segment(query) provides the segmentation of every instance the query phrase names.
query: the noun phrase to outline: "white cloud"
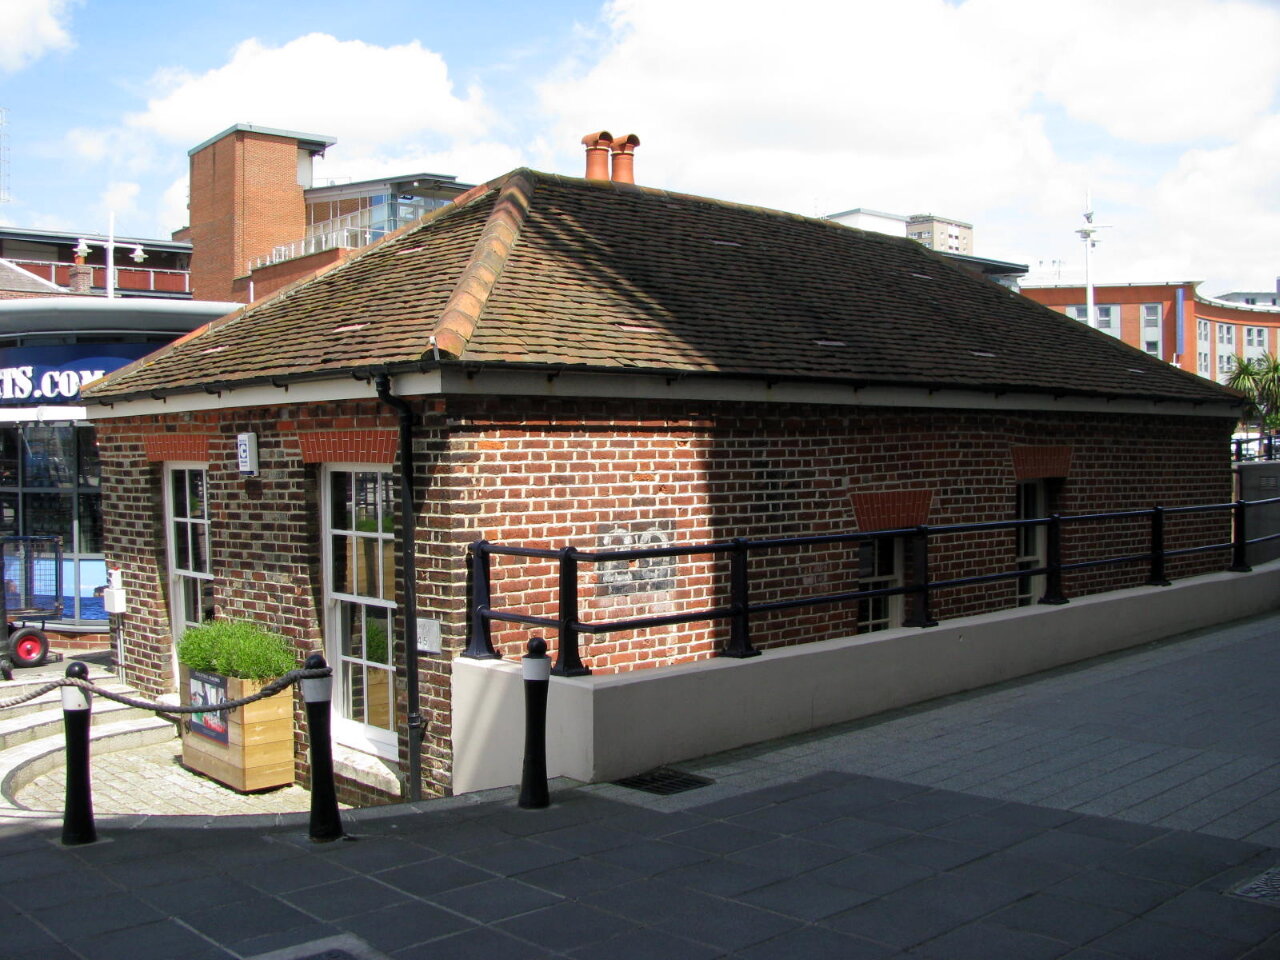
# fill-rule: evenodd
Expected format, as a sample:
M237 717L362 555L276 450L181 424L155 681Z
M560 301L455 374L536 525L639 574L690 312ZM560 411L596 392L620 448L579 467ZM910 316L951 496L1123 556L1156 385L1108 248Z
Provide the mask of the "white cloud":
M199 74L170 66L153 73L150 86L156 91L144 110L126 116L117 128L73 130L67 134L67 144L75 156L88 163L106 163L112 175L131 180L153 175L170 184L152 206L160 234L186 224L186 151L237 122L335 137L339 145L316 164L316 181L366 179L385 174L432 172L458 175L460 179L491 178L518 164L520 152L497 140L495 115L478 90L455 93L444 58L415 41L389 47L313 33L274 47L250 38L237 46L224 65Z
M1276 164L1256 133L1275 121L1274 105L1280 84L1280 6L1240 0L1074 0L1070 5L1050 0L853 0L839 5L820 0L792 0L777 17L744 16L740 4L716 0L613 0L597 32L538 90L547 125L540 163L576 173L583 169L578 138L594 129L639 133L636 174L640 183L814 214L863 206L900 213L931 212L974 222L979 255L1025 260L1082 256L1076 228L1086 188L1092 188L1098 208L1116 218L1100 252L1102 263L1132 263L1155 274L1214 275L1197 223L1216 222L1215 206L1230 207L1256 240L1273 236L1265 214L1245 211L1252 190L1276 190L1269 172ZM1221 194L1222 167L1233 162L1268 171ZM1275 243L1246 252L1251 241L1221 243L1221 259L1269 257ZM1181 181L1196 178L1202 189L1188 190Z
M128 127L188 148L238 122L336 136L345 144L356 146L391 143L419 135L466 139L481 136L493 120L478 91L456 96L443 57L415 42L385 48L357 40L341 41L327 34L313 33L274 48L252 38L238 45L225 65L199 75L171 68L156 73L152 83L162 91L148 102L146 111L127 117Z
M141 192L140 184L128 181L112 181L103 192L100 199L101 207L105 213L114 213L117 217L131 214L137 209L137 200Z
M74 44L64 24L69 14L72 0L3 0L0 4L0 71L11 72L19 70L48 52L70 49Z

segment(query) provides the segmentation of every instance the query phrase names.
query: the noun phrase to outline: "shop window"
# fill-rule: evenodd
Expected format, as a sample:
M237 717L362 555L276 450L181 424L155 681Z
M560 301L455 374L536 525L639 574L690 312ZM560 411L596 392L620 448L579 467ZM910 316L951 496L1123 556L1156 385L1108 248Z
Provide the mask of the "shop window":
M106 620L100 596L94 596L107 581L102 549L99 457L94 429L83 425L31 423L0 428L0 536L56 535L63 538L64 586L62 623Z
M393 644L395 581L394 531L395 487L390 471L382 467L331 465L324 471L325 627L327 652L335 669L334 734L342 743L393 759L396 755Z

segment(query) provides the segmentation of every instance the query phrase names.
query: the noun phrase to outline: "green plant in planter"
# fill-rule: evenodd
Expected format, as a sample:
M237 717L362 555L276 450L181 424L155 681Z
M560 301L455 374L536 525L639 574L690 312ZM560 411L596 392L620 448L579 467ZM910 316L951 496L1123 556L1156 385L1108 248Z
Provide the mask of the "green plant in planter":
M295 667L294 656L284 638L253 622L230 620L210 620L196 627L188 628L177 644L178 660L193 670L248 680L267 680L277 678Z

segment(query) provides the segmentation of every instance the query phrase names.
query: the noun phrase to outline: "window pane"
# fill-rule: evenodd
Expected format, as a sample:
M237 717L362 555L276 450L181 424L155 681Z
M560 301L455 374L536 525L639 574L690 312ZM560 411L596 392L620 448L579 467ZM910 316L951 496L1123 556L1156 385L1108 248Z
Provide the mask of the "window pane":
M331 509L331 527L337 530L351 530L350 488L351 474L343 472L333 472L330 479Z
M392 533L394 528L394 520L398 503L397 496L397 485L391 473L381 473L381 521L380 530L384 533Z
M362 532L374 532L380 529L379 524L378 497L379 475L370 473L359 473L354 475L355 519L355 529Z
M174 523L173 538L175 552L174 567L181 570L191 570L191 554L188 535L188 524Z
M0 536L15 536L19 534L18 515L18 493L9 492L0 494Z
M76 431L79 475L78 482L81 486L98 487L100 483L100 460L95 429L88 427L78 427Z
M97 493L80 493L78 499L80 541L78 549L83 553L99 553L103 551L102 534L101 495Z
M73 485L74 436L73 428L29 425L25 428L24 471L24 485L38 487L69 487Z
M0 486L14 487L18 485L19 433L17 428L0 429Z
M391 646L390 611L377 608L366 608L365 659L375 664L390 665Z
M376 541L353 537L348 540L348 549L352 556L352 565L354 569L354 581L351 592L367 597L376 596L377 584L376 580L377 574Z
M345 657L358 658L361 654L363 638L363 624L362 609L359 605L350 603L341 603L341 654Z
M207 540L208 534L208 528L206 524L190 524L189 531L191 544L190 569L196 572L209 573Z
M32 493L26 495L26 503L27 535L57 535L63 538L64 549L72 550L73 536L72 494Z
M177 518L187 517L186 479L184 470L174 469L171 474L171 481L170 485L172 505L172 515Z
M205 490L205 471L200 469L186 471L188 478L187 490L188 494L188 511L187 516L203 519L206 515Z
M367 723L388 730L392 728L391 715L391 699L392 676L390 671L373 667L366 667Z
M332 564L331 577L333 590L342 593L352 593L354 585L353 574L351 567L347 536L335 534L331 538L331 556Z
M395 545L393 540L381 540L378 551L380 563L379 578L380 590L377 596L385 600L394 600L395 588Z

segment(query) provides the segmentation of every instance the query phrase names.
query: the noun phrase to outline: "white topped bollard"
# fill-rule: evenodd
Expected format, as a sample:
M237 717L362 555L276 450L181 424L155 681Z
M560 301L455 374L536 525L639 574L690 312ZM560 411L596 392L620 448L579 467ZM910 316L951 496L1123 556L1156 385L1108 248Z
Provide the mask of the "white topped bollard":
M310 745L311 795L309 838L316 842L326 842L339 839L344 835L337 803L333 764L331 730L332 674L317 678L304 678L300 681L305 707ZM304 664L305 670L326 669L328 664L320 653L309 655Z
M546 808L550 803L547 780L546 757L546 722L548 690L552 663L546 652L547 644L542 638L536 637L528 642L528 653L521 659L526 711L525 743L521 787L518 804L521 808Z

